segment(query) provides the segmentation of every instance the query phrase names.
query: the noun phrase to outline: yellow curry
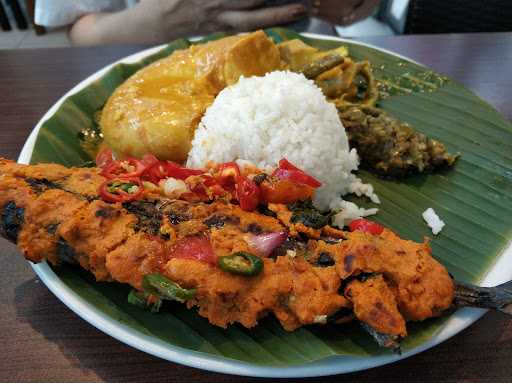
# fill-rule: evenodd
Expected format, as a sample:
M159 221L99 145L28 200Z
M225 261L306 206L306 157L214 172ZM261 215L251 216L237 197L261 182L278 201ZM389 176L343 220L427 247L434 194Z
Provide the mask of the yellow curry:
M227 86L236 83L241 76L261 75L281 68L281 62L278 48L261 30L247 35L229 37L201 45L195 45L188 49L176 51L168 57L160 60L140 70L118 87L109 99L103 111L100 123L106 143L110 147L119 155L128 155L139 157L149 152L155 154L158 158L182 162L186 159L195 130L203 114L219 92Z

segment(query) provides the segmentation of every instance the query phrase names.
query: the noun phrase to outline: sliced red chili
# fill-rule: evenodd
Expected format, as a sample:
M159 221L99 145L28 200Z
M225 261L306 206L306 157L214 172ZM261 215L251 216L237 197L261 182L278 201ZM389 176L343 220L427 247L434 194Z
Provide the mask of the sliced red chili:
M148 169L160 163L160 161L157 157L152 154L146 154L142 157L141 161L146 167Z
M147 167L142 175L142 179L149 181L156 184L162 179L166 177L166 171L163 165L162 166L163 161L161 161L155 156L151 154L147 154L142 157L141 162Z
M322 184L314 178L301 171L282 169L279 168L274 171L272 175L282 180L288 180L295 183L300 184L306 185L314 188L318 188Z
M319 181L302 170L298 168L285 159L279 160L279 167L272 172L272 176L276 177L283 180L289 180L289 181L310 186L314 188L318 188L322 185Z
M184 180L189 177L192 176L204 174L204 170L196 169L191 169L184 167L180 166L180 165L170 161L166 161L164 166L166 170L167 176L168 177Z
M128 159L113 161L105 166L100 174L105 177L111 179L123 177L122 178L138 177L142 175L147 168L145 164L141 161L133 158L126 158ZM133 170L127 168L133 168Z
M194 196L185 196L185 199L194 199L194 198L205 201L211 200L218 196L223 196L227 194L226 190L222 188L222 186L218 184L217 180L213 177L209 175L205 174L201 174L191 187L191 191ZM184 196L182 195L180 198Z
M289 170L302 171L302 170L294 165L285 158L284 158L279 161L279 168Z
M349 230L352 231L360 231L365 232L376 235L380 235L383 232L384 228L383 226L375 222L366 219L360 218L362 219L357 219L352 221L349 225Z
M215 176L216 179L222 187L234 194L238 178L242 175L237 164L233 161L234 162L229 162L221 164Z
M239 202L241 209L247 211L252 211L256 209L259 203L261 198L261 194L260 190L258 186L255 182L244 176L240 176L237 181L236 188L236 196Z
M98 153L95 160L96 166L100 168L103 168L115 160L113 158L113 153L111 149L107 148L105 148Z
M192 259L212 264L216 264L216 258L209 238L205 235L199 235L195 236L191 236L185 237L175 243L171 249L171 256L173 257L187 259Z
M154 155L148 154L142 158L141 162L146 165L146 169L143 175L143 179L145 179L156 184L161 180L170 177L183 180L191 176L204 174L204 170L196 169L190 169L170 161L159 161Z
M138 178L117 178L113 179L107 179L100 187L99 193L102 199L107 202L126 202L135 200L142 196L144 189L141 182Z
M142 178L151 182L155 184L158 184L160 180L167 178L167 172L164 165L159 161L160 162L156 163L150 167L147 168L142 177Z

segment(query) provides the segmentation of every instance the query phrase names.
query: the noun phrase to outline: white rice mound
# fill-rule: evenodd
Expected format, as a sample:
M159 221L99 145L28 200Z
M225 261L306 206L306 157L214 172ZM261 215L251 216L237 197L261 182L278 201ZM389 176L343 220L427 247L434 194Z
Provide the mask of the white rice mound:
M241 78L238 83L221 91L203 117L195 133L187 163L187 167L204 167L209 160L219 163L241 159L250 161L260 168L264 169L276 167L280 159L285 158L322 182L322 187L317 190L314 202L315 206L322 210L337 206L341 207L339 196L348 193L354 193L367 196L378 204L378 197L374 194L372 185L362 183L352 172L358 169L359 160L355 149L350 150L346 133L337 113L335 106L327 101L322 92L311 80L307 80L302 74L282 71L275 71L261 77Z

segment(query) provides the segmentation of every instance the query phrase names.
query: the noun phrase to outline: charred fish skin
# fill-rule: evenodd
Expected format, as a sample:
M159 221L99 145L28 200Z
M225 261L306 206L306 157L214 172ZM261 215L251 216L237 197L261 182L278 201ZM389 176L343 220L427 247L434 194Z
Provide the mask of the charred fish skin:
M386 348L399 355L403 354L402 353L401 346L400 342L402 341L400 336L381 333L377 331L372 327L365 322L361 322L361 326L365 332L372 336L376 343L381 347Z
M135 231L143 231L148 233L152 235L159 235L162 223L163 215L161 211L156 207L156 202L148 201L131 201L123 204L123 208L127 210L130 213L135 215L138 219L138 221L135 227Z
M234 224L239 224L239 218L237 221L236 217L227 216L227 215L214 214L209 217L203 221L203 225L204 224L209 228L216 228L218 229L223 227L227 224L229 223Z
M21 207L18 207L14 201L8 201L2 208L0 218L0 234L7 239L16 244L18 239L18 235L22 228L24 221L25 209Z
M53 189L62 189L62 187L58 184L49 180L44 178L40 179L36 178L28 177L25 180L36 194L39 195L48 190Z
M442 143L426 136L416 131L408 124L401 121L380 109L372 107L353 107L338 108L340 118L347 132L350 145L356 148L362 160L362 166L386 178L401 178L413 174L428 172L438 169L453 167L459 155L450 154Z
M78 264L78 257L74 249L69 244L65 239L59 238L57 241L56 253L59 260L61 262L74 265Z

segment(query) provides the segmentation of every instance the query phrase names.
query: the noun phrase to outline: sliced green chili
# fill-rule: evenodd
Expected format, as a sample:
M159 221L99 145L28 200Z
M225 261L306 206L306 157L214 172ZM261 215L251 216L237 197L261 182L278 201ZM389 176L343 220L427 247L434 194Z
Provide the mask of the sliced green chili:
M143 292L135 290L131 290L128 296L128 303L132 304L140 308L147 309L154 313L159 312L163 301L159 298L155 300L148 300L149 295Z
M264 264L261 258L253 255L246 252L237 252L227 256L219 257L217 263L220 268L224 271L229 272L235 274L247 276L254 276L259 274L263 269Z
M139 186L134 183L130 182L128 182L114 181L112 184L107 187L107 190L111 193L116 193L119 189L124 191L128 193L134 193L138 191Z
M145 275L142 282L142 285L146 294L154 295L162 299L180 301L178 302L183 302L194 297L197 291L196 289L186 289L162 275L162 274L156 273Z

